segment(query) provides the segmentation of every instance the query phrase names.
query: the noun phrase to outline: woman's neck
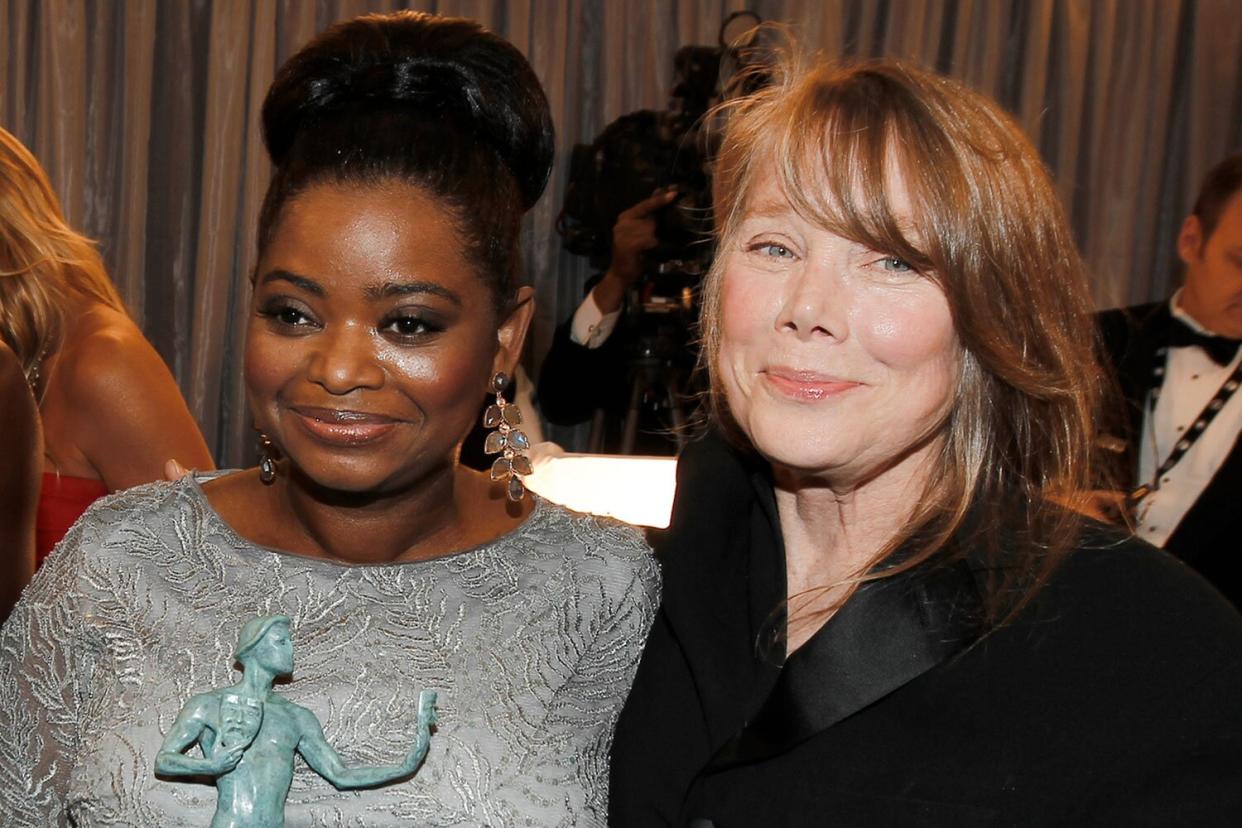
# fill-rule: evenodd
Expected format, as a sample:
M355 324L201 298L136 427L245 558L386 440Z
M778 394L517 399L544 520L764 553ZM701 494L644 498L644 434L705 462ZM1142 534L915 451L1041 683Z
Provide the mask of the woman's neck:
M230 493L209 497L230 525L242 536L261 545L310 556L357 564L378 564L429 559L478 545L508 531L520 516L490 502L495 499L479 476L459 466L447 465L427 475L415 484L389 496L354 495L326 490L294 472L282 468L274 485L262 487L254 470L242 473L247 478ZM253 495L256 485L263 488L265 508L257 508L253 499L244 511L239 508L247 490Z
M876 562L876 558L899 533L916 508L929 474L931 456L939 450L939 441L931 441L873 477L857 482L843 482L780 468L774 469L776 504L785 548L787 595L789 601L789 649L790 653L814 633L854 588L849 580L865 573Z

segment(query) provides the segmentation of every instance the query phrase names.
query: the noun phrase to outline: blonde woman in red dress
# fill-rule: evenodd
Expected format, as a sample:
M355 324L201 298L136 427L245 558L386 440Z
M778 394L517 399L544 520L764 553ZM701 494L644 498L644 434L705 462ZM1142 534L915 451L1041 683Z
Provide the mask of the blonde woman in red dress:
M188 468L213 469L212 456L166 365L129 317L93 243L68 226L48 178L34 156L10 133L0 128L0 338L14 352L38 404L44 439L44 457L37 523L37 554L40 563L92 501L110 492L163 478L164 463L171 458Z

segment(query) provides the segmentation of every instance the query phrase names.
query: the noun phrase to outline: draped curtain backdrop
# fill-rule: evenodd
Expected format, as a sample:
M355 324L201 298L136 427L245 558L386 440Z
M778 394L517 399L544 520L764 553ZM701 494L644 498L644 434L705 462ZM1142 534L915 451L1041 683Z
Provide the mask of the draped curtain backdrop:
M557 129L557 165L547 193L526 224L526 269L540 301L527 364L535 369L555 327L581 299L586 263L562 251L554 227L573 144L592 140L609 122L630 110L665 107L675 49L685 44L714 44L723 18L746 7L768 20L788 22L802 43L831 57L895 56L960 78L1007 106L1039 148L1051 170L1093 276L1101 307L1164 297L1177 282L1175 236L1201 176L1219 158L1242 144L1242 14L1235 0L770 0L747 3L734 0L446 0L408 5L412 8L476 18L523 49L545 84ZM277 67L306 40L335 21L363 13L408 7L403 3L326 0L0 0L0 123L31 147L49 172L72 224L99 241L110 271L136 320L172 368L221 465L250 463L253 444L240 366L258 209L270 172L260 137L258 108Z

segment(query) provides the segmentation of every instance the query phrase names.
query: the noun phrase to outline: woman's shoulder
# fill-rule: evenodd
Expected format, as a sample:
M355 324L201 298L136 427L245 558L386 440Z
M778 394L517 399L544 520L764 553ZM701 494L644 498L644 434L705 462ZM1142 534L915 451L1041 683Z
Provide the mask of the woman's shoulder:
M185 538L198 536L206 514L194 481L184 479L176 482L160 482L145 484L104 496L91 504L42 564L23 597L23 602L52 603L65 597L99 593L98 583L111 582L136 568L170 565L185 546Z
M1224 629L1232 628L1242 642L1242 614L1192 568L1180 559L1132 535L1097 526L1089 526L1075 550L1067 557L1053 583L1067 599L1085 601L1129 615L1140 611L1144 616L1169 615L1179 618L1182 624L1220 624Z
M1108 668L1151 687L1163 681L1175 684L1209 675L1232 682L1242 691L1242 614L1204 579L1181 560L1134 537L1099 529L1088 529L1078 547L1064 559L1018 624L1035 640L1054 644L1050 649L1091 670Z
M162 367L163 362L134 322L123 312L102 304L94 304L78 316L69 330L57 360L56 370L61 382L65 383L64 391L71 399L92 398L100 392L107 393L114 391L116 382L142 386L152 378L148 369L157 362Z
M593 572L604 577L607 582L622 582L622 588L637 581L645 585L646 591L653 594L658 591L659 571L650 547L641 529L613 518L578 512L550 501L541 499L537 513L531 520L526 536L545 548L555 550L581 572Z
M90 553L131 544L141 537L173 537L188 528L195 528L207 518L209 510L196 482L189 475L178 481L158 481L140 485L107 495L93 502L62 541L61 546L83 547Z

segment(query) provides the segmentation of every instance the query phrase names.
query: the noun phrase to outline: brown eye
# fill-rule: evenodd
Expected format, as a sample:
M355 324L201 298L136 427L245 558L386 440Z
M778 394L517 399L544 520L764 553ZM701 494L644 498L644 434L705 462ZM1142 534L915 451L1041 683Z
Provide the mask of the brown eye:
M259 313L274 323L284 327L301 328L315 325L316 321L310 316L309 312L296 305L284 300L276 300L265 305L260 309Z
M418 339L432 336L444 330L444 326L430 318L425 314L413 314L407 313L390 317L380 324L380 329L403 339Z
M423 320L412 317L406 317L395 321L391 326L399 333L407 336L416 335L427 331L427 327Z
M276 318L284 324L291 325L304 324L307 320L306 316L296 309L287 307L282 309L276 314Z

